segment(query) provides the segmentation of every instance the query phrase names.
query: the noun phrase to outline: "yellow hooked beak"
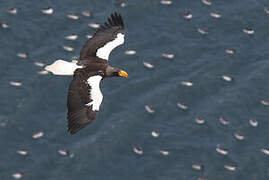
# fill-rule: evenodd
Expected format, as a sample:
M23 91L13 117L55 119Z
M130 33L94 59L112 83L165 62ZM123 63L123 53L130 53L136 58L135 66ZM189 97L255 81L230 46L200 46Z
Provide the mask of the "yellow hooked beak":
M128 73L122 70L117 74L120 76L128 78L126 77L128 77Z

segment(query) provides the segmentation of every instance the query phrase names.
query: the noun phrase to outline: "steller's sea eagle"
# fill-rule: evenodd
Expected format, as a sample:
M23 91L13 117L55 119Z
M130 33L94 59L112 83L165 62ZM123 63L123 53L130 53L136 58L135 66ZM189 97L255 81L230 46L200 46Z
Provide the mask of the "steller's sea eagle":
M45 67L46 70L51 72L56 75L73 75L73 79L69 87L67 101L67 107L68 111L67 115L68 123L68 131L72 134L74 134L94 120L99 110L103 97L100 87L101 80L107 77L119 76L124 77L128 77L128 74L124 71L118 68L111 67L108 63L109 54L116 47L124 43L124 24L121 15L115 12L108 19L85 44L80 53L79 61L73 62L68 62L61 60L57 60L52 64Z

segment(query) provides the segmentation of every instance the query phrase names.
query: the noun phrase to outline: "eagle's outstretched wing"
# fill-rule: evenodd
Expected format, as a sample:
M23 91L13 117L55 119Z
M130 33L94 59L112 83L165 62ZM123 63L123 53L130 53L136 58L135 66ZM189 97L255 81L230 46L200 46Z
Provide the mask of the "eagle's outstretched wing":
M95 56L102 59L108 60L110 52L115 48L120 45L124 43L124 24L121 15L115 12L115 13L111 14L111 16L97 31L93 36L93 37L88 40L85 44L80 53L80 60L86 60L90 58L88 57L95 57Z
M91 76L87 78L85 78L82 76L76 75L80 73L77 71L69 87L68 94L67 104L68 112L67 116L68 122L68 131L72 134L76 133L78 131L94 120L99 110L103 97L103 96L100 89L100 82L102 79L102 77L98 75Z

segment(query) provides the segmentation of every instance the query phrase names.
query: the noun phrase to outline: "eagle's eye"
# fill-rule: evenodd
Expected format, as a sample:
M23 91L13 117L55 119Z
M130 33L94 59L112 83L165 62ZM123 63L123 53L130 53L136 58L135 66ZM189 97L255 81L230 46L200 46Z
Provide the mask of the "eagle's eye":
M98 75L99 75L103 76L104 74L104 72L100 70L98 71Z

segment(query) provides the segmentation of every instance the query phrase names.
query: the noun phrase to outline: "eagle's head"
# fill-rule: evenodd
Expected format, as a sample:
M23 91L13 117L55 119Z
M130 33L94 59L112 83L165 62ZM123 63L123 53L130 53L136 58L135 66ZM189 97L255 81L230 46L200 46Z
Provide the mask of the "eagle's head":
M118 68L110 67L112 66L107 66L105 74L106 77L112 77L116 76L123 77L127 78L128 77L128 73Z

